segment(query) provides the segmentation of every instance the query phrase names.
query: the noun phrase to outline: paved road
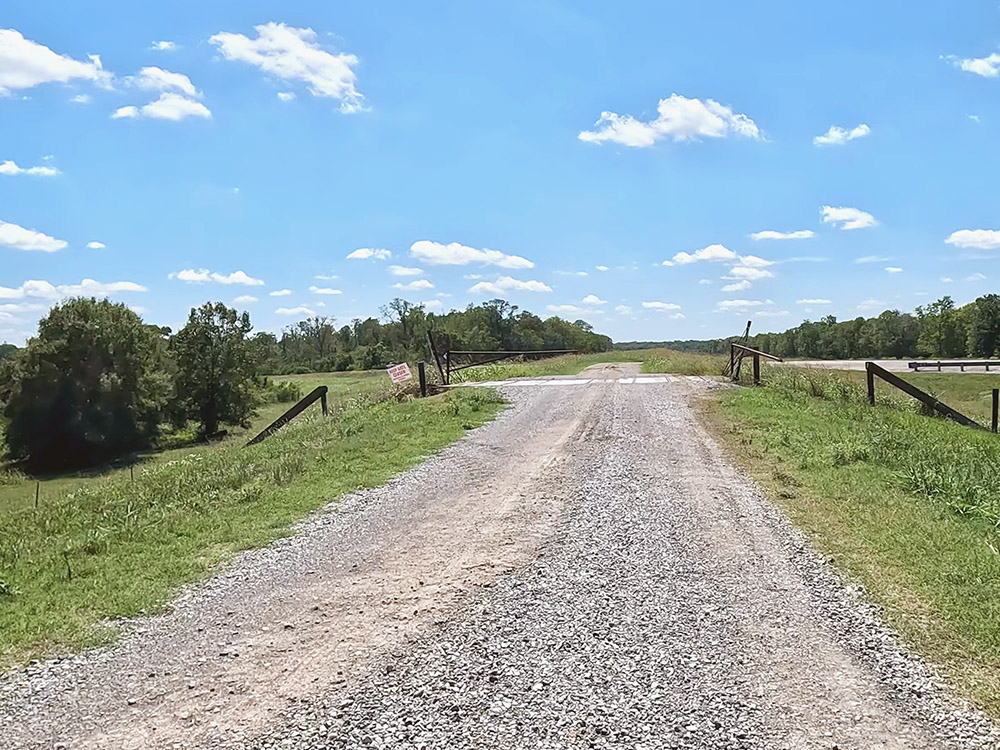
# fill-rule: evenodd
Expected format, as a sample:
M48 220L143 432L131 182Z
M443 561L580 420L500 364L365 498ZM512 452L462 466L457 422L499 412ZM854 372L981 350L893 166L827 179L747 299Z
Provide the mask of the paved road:
M298 536L242 557L229 573L181 600L171 614L137 623L132 635L115 647L16 675L0 683L0 745L5 747L444 748L963 748L1000 746L986 721L953 702L928 669L904 652L857 593L845 587L745 476L733 468L699 424L692 406L719 382L666 376L647 384L629 364L589 370L576 385L552 386L549 381L504 386L514 405L497 420L383 488L359 493L304 524Z

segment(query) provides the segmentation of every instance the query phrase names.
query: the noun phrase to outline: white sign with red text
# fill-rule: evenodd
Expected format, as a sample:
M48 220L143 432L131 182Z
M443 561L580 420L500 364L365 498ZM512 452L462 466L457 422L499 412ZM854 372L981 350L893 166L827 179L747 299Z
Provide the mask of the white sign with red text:
M406 363L400 363L402 364L393 365L387 368L388 373L392 382L396 384L403 383L413 378L411 371Z

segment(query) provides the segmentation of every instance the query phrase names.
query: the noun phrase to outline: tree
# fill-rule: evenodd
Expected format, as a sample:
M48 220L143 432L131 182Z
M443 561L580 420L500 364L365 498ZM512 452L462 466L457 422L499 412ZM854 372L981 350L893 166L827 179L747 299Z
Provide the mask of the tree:
M257 374L259 348L248 336L252 328L248 313L240 314L221 303L207 303L191 310L187 324L171 339L170 344L177 368L175 414L179 417L198 420L202 434L207 436L217 433L221 423L246 425L254 412L255 400L254 380Z
M978 298L969 306L968 327L966 342L966 349L969 356L984 357L988 358L994 355L1000 342L1000 296L992 293Z
M38 334L21 353L9 360L7 398L3 413L7 447L12 458L23 459L34 469L78 468L100 463L148 446L156 434L171 392L165 342L154 327L144 325L139 316L122 304L79 297L56 306L40 321Z

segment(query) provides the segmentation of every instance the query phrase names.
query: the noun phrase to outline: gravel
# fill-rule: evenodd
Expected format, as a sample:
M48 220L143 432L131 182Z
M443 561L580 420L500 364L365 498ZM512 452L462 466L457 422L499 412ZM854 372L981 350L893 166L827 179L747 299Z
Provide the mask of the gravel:
M670 378L667 383L631 384L611 380L570 388L518 386L507 391L515 406L498 420L382 489L355 494L344 505L349 511L316 516L292 539L242 558L230 573L184 599L173 614L147 621L120 646L12 677L0 689L0 726L17 727L15 747L48 747L85 715L91 729L72 738L69 746L158 746L247 748L1000 748L1000 737L987 720L952 697L930 668L904 650L860 592L845 584L748 479L729 464L692 415L691 400L718 384L702 379ZM256 632L269 621L292 656L262 641L231 636L227 648L250 654L252 668L239 684L255 701L227 703L211 729L206 698L169 705L173 723L162 720L164 698L189 687L156 681L135 695L126 676L165 662L183 673L214 675L217 687L231 680L234 658L197 670L207 640L214 655L219 629L200 641L198 629L220 617ZM339 598L323 630L312 624L307 603ZM417 611L399 628L409 586L423 591ZM138 733L153 720L161 723L156 736Z

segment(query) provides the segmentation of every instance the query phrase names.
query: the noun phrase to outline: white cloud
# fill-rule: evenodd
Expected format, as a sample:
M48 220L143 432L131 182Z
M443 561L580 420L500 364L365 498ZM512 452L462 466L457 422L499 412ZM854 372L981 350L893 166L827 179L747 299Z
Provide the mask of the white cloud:
M469 292L480 294L492 294L501 295L508 291L549 292L553 291L550 287L542 282L535 280L523 281L515 279L509 276L499 277L495 282L481 281L469 289Z
M1000 54L993 53L983 58L966 58L962 59L951 56L946 56L946 59L950 60L963 71L990 78L994 78L1000 75Z
M207 269L186 269L169 274L168 278L175 279L189 283L195 283L214 282L226 285L243 285L254 286L263 285L265 281L248 276L243 270L238 270L229 274L223 274L215 272L211 272Z
M288 102L294 100L296 96L294 92L278 92L277 97L280 101L284 102Z
M8 160L0 162L0 175L14 176L15 175L22 175L41 176L48 177L60 175L61 173L58 169L46 166L36 166L27 168L23 168L17 165L14 161Z
M604 265L599 265L594 267L599 271L605 272L609 270L609 267Z
M869 126L863 123L849 131L844 128L836 126L831 126L827 133L821 136L818 136L813 139L813 144L818 146L831 145L842 145L848 141L867 136L871 132Z
M952 283L953 279L950 277L945 276L940 278L940 281L944 283Z
M589 311L583 308L570 304L562 304L558 305L547 305L546 308L549 312L558 313L581 314L588 313Z
M985 280L987 278L983 273L977 272L966 277L964 281L970 281L972 282Z
M904 270L900 267L885 267L885 271L890 274L899 273L903 271Z
M601 305L606 304L606 300L602 300L595 295L589 294L582 299L582 304L592 304Z
M827 299L817 298L806 298L797 300L796 299L796 304L811 305L819 305L832 304L831 300Z
M622 315L626 315L631 314L632 311L630 307L626 305L619 305L614 308L615 312Z
M878 263L888 261L892 259L890 257L886 256L868 255L870 256L865 256L859 257L854 260L854 263L862 264L871 263Z
M384 249L360 248L346 255L347 259L370 259L385 260L391 257L391 251Z
M309 287L309 291L314 294L323 295L338 295L342 294L342 291L338 289L328 288L322 288L314 285Z
M298 315L315 316L315 312L309 308L304 306L297 306L299 307L289 308L282 307L275 310L275 314L286 316L294 316Z
M232 300L236 304L246 304L258 302L258 298L251 295L241 295Z
M19 288L0 287L0 299L24 299L29 298L56 299L73 296L91 296L100 297L125 292L146 292L147 288L134 282L122 281L104 283L85 278L79 284L61 285L54 285L47 281L39 280L30 280L23 283Z
M257 38L251 39L243 34L223 32L213 35L208 41L218 46L225 59L249 63L284 81L300 81L306 83L312 96L337 99L341 102L340 111L347 113L363 111L365 98L357 91L354 67L359 63L356 56L344 53L332 54L318 45L316 32L310 28L296 28L272 22L256 26Z
M685 252L681 252L673 256L672 263L679 264L688 264L700 261L734 261L738 258L737 254L720 244L714 244L698 250L692 254ZM668 265L670 262L664 260L664 265Z
M739 264L742 266L758 268L768 267L775 264L775 262L752 255L744 255L739 257Z
M418 303L422 306L428 310L439 310L443 308L443 302L439 299Z
M141 69L138 75L127 79L128 84L144 89L160 91L178 91L191 97L201 98L202 94L196 88L187 75L171 72L155 66L149 66Z
M180 94L165 92L156 100L140 107L130 106L119 107L111 116L112 119L131 119L145 117L175 121L179 121L187 117L199 117L208 119L212 117L210 110L202 103L186 97Z
M526 269L534 267L534 263L520 256L506 254L496 250L471 248L455 242L446 245L426 240L414 242L410 249L411 255L417 259L432 265L467 265L471 263L477 263L515 269Z
M87 243L86 247L90 249L102 249L106 247L104 243L97 241L92 241Z
M90 95L86 94L76 94L68 100L72 103L82 104L86 104L90 103L91 99Z
M878 224L875 218L869 213L860 210L856 208L821 206L822 222L838 224L841 230L849 230L872 227Z
M766 278L773 278L773 273L765 269L755 267L741 266L736 266L731 268L728 275L722 278L733 280L743 280L754 281Z
M871 298L862 301L857 305L857 309L862 310L866 310L885 309L889 303L875 298Z
M725 285L720 289L724 292L742 291L751 287L750 281L744 279L745 280Z
M814 237L815 233L810 230L801 230L789 232L783 232L772 230L766 230L750 234L751 239L755 240L778 240L805 239Z
M644 122L627 115L622 116L613 112L603 112L593 131L583 131L577 136L580 140L597 143L609 141L632 147L647 147L664 138L670 138L676 141L696 140L702 137L720 138L732 135L756 139L760 138L760 131L754 122L745 115L734 113L732 109L710 99L702 100L673 94L670 98L660 100L657 107L658 115L654 120Z
M762 301L756 300L735 299L731 300L724 300L717 303L717 309L724 312L735 311L745 311L768 304L773 304L771 300Z
M313 277L317 280L324 280L328 281L331 280L335 280L339 278L339 276L334 274L319 274Z
M756 317L782 317L787 316L791 313L787 310L780 310L776 311L768 310L761 310L754 313Z
M406 284L398 283L393 285L394 288L405 291L412 291L425 290L434 288L434 284L425 279L419 279Z
M557 270L553 272L557 275L584 277L588 276L588 272L584 271L573 271Z
M1000 248L1000 231L996 230L991 230L979 229L977 230L959 230L952 233L945 241L946 243L957 247L966 248L973 248L990 250Z
M78 79L91 81L101 85L108 85L113 77L103 69L99 55L89 55L89 62L84 62L57 53L43 45L27 39L15 29L0 29L0 95L6 95L13 91L26 89L49 82L66 82Z
M700 285L709 285L714 284L714 281L710 279L700 279L699 282Z
M667 303L660 301L642 301L642 308L660 311L667 311L680 310L681 306L674 303Z
M407 267L396 265L390 265L387 269L390 274L397 276L417 276L424 273L423 269L416 267Z
M0 221L0 245L6 246L16 250L27 251L54 252L66 248L68 243L37 231L24 228L16 224Z
M178 45L171 41L162 40L164 41L154 41L148 49L156 51L172 51L177 49Z
M269 296L276 297L288 296L292 294L292 290L288 289L280 289L282 290L277 290L269 292Z

